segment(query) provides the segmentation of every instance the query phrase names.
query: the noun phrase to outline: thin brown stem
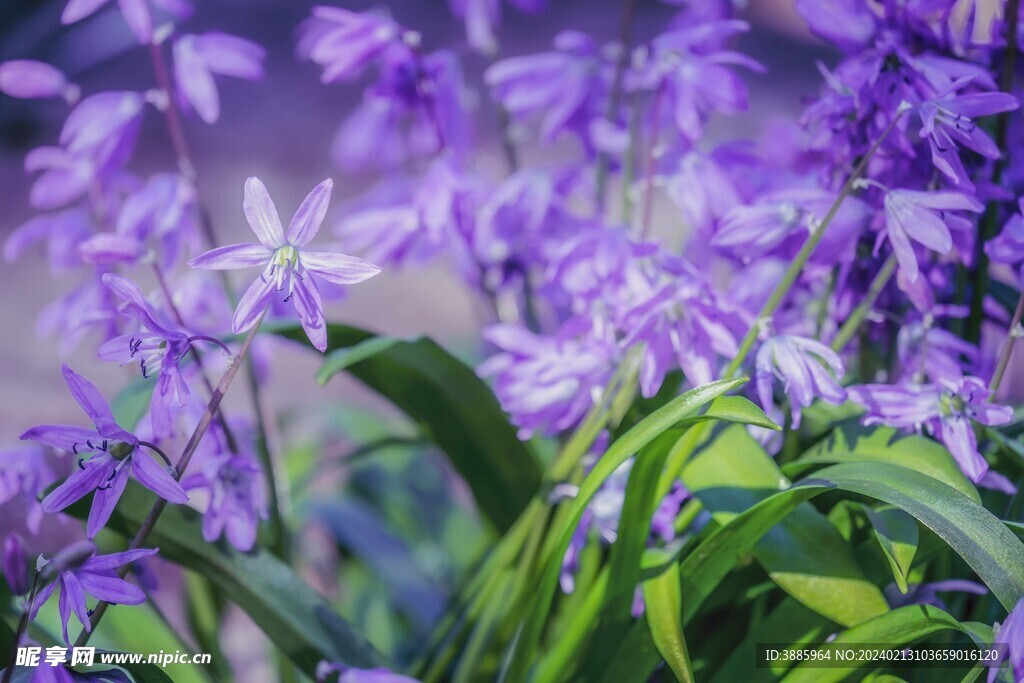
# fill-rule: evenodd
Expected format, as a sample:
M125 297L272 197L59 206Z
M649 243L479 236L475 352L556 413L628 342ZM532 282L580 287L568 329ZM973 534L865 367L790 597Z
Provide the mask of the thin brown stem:
M244 340L238 355L234 358L222 376L212 395L208 405L185 447L174 469L174 476L177 481L181 479L201 441L207 432L220 406L255 338L263 319L264 313L250 330ZM167 504L166 500L160 498L154 504L129 546L128 550L135 550L142 547L155 527ZM100 600L90 618L90 630L83 629L75 643L76 647L84 647L110 604ZM118 575L122 578L127 575L129 568L127 564L118 569Z

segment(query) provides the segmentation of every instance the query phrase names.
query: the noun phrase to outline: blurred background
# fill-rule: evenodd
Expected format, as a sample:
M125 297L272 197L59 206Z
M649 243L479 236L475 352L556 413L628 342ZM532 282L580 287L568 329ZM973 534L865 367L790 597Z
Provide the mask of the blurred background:
M360 98L360 84L321 85L317 68L294 57L296 29L315 3L293 0L203 0L183 28L190 33L218 29L257 41L267 49L266 78L258 84L221 78L222 116L214 126L187 119L186 130L197 164L201 195L223 242L249 241L241 205L243 180L253 174L264 180L286 221L310 188L327 176L335 179L335 193L328 225L367 185L367 178L347 177L331 165L329 149L338 124ZM65 392L59 372L60 339L37 337L34 320L44 305L75 286L75 276L53 279L39 247L0 269L0 289L4 323L0 341L0 446L11 447L24 427L42 421L78 420L77 409ZM145 89L152 84L150 64L112 5L73 27L59 24L64 0L6 0L0 4L0 61L28 57L57 65L88 93L106 89ZM390 271L352 290L345 300L330 304L327 317L395 335L429 334L464 356L476 354L475 333L485 314L443 263L420 270ZM746 74L752 97L748 114L718 122L713 136L719 139L745 138L779 117L798 113L801 97L817 86L816 58L830 59L828 50L805 32L789 0L750 0L741 13L755 28L740 42L740 49L768 66L768 75ZM0 99L0 240L35 214L26 201L31 179L22 168L27 150L55 142L67 110L63 102ZM548 13L530 17L506 10L501 33L503 56L546 50L557 31L570 26L590 33L603 44L619 35L619 0L552 0ZM421 31L427 48L466 45L462 24L450 15L444 0L391 0L385 3L399 22ZM300 411L325 396L309 389L316 359L307 354L288 354L289 367L276 366L271 380L274 409ZM141 175L174 167L163 121L150 109L131 168ZM65 359L107 390L123 385L127 370L95 362L88 353L72 351ZM639 0L637 37L645 40L662 28L672 15L673 8L657 0ZM494 114L482 89L478 89L478 135L482 146L493 151L492 167L501 170ZM334 398L361 403L373 400L352 383L336 382L326 389ZM486 61L463 47L469 85L478 88ZM377 1L344 0L345 8L365 9L383 4ZM325 229L320 244L331 239Z

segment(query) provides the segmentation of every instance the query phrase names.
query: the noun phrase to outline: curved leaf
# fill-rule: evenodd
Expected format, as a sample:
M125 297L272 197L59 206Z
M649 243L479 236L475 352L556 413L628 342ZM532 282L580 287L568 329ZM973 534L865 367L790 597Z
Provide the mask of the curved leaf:
M681 616L682 594L680 584L679 566L671 555L663 550L652 550L645 556L645 566L666 565L656 576L647 579L642 583L646 618L654 642L659 652L672 670L680 683L693 683L694 679L682 626Z
M407 341L375 336L366 330L330 323L327 331L329 355L317 377L322 384L343 368L367 386L391 401L417 424L423 433L444 452L472 490L480 509L499 531L506 532L540 487L541 470L534 452L519 439L488 386L468 367L433 341L424 337ZM306 335L299 326L267 328L286 338L306 343Z
M299 668L312 677L318 662L325 659L363 668L383 665L383 657L332 609L331 605L289 568L269 552L260 549L242 554L223 543L208 543L202 538L199 514L190 508L170 505L164 511L149 538L148 546L160 548L160 557L196 571L204 576L229 599L243 609L266 634ZM130 481L106 528L128 538L134 536L156 499L154 495ZM85 500L64 511L83 520L89 513Z
M889 507L876 510L868 506L864 506L864 510L872 525L875 537L891 567L894 579L900 591L906 595L908 588L908 575L916 553L919 539L918 529L916 521L906 513L901 510Z
M601 486L621 464L667 430L689 417L709 402L746 382L746 377L730 380L723 380L693 389L674 399L644 419L615 441L611 445L583 481L575 498L571 502L565 528L552 530L558 540L552 559L544 569L532 608L518 638L514 641L510 655L510 666L502 672L502 680L517 682L525 680L530 667L535 660L535 653L558 581L562 560L587 506Z

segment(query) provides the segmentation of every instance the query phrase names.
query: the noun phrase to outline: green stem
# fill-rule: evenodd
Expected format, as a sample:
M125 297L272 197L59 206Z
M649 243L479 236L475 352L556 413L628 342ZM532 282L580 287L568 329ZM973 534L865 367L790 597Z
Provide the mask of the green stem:
M727 367L723 374L724 379L735 375L742 366L757 340L763 325L770 322L775 312L797 280L807 262L823 238L825 232L844 202L856 190L856 182L863 174L868 164L903 114L901 109L861 159L844 184L839 194L820 224L803 245L778 284L760 311L757 321L750 329L741 344L739 351Z
M1000 387L1010 362L1016 341L1024 335L1024 327L1022 327L1022 317L1024 317L1024 291L1022 291L1007 333L1007 337L1001 350L1000 355L989 386L993 397Z
M835 351L841 351L852 339L857 333L861 325L871 311L877 300L893 275L897 265L895 254L891 254L873 279L865 296L843 324L831 342L831 348Z
M620 24L620 52L616 64L607 107L605 114L605 119L614 124L617 110L621 101L625 72L629 63L635 24L637 0L623 0ZM598 155L596 175L596 199L597 214L601 215L604 209L606 188L609 174L610 160L609 156L603 152Z

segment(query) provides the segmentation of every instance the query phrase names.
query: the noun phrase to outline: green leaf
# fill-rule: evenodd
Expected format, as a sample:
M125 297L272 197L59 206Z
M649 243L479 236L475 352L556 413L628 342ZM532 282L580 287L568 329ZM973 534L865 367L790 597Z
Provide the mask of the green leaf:
M933 440L921 436L906 434L888 427L865 427L856 420L848 420L838 426L824 439L806 452L798 460L783 466L783 470L789 477L796 477L817 466L847 462L876 462L889 463L912 469L932 477L958 490L976 502L981 502L975 487L965 476L947 449Z
M874 534L893 572L893 576L900 591L905 595L908 591L908 577L918 545L919 537L917 524L913 517L896 508L888 507L876 510L868 506L864 506L864 510L873 527Z
M154 388L155 379L136 378L116 395L111 402L112 411L118 424L129 431L134 430L148 409Z
M896 609L838 634L832 643L837 645L846 644L881 643L889 645L901 645L913 643L936 633L952 630L968 633L961 623L942 610L928 605L912 605ZM809 666L809 662L805 661L793 668L784 679L784 683L837 683L844 680L853 672L862 667L875 668L876 664L870 661L864 661L860 665L847 668L826 668Z
M711 403L703 414L693 420L715 420L725 422L755 426L781 432L781 427L768 418L762 409L744 397L731 395L718 397Z
M526 679L529 668L536 659L535 654L558 582L562 560L588 504L602 485L620 465L660 435L692 415L715 398L732 390L746 382L746 377L716 382L688 391L657 410L614 441L583 481L577 495L569 504L568 521L564 528L551 531L559 540L552 557L544 571L532 608L518 638L514 641L510 655L510 665L503 673L502 680L517 683Z
M140 664L122 664L117 667L123 669L129 673L135 683L173 683L173 679L168 675L159 667L154 664L138 663Z
M644 563L645 567L654 567L659 565L663 567L657 575L646 579L642 584L645 607L645 616L654 642L659 652L671 669L680 683L693 683L694 679L682 626L681 615L682 598L679 567L672 555L664 550L652 549L645 554Z
M343 368L367 386L391 401L417 424L422 432L442 450L469 485L482 512L500 532L506 531L524 509L538 489L541 481L541 468L533 451L518 438L490 389L471 369L427 337L406 341L377 337L367 331L343 325L328 325L328 348L331 354L317 378L323 383L332 375L331 368ZM299 326L270 329L282 336L303 342L307 339ZM351 355L333 355L343 351Z
M236 551L223 542L209 543L202 538L199 513L187 507L168 505L150 536L147 545L159 548L161 557L202 574L230 600L242 608L275 644L301 669L312 678L318 662L325 659L363 668L383 665L383 658L332 609L331 605L289 568L269 552L259 548L248 554ZM127 538L132 538L156 500L155 496L132 481L128 485L108 524L109 529ZM80 501L64 511L82 520L88 515L88 505Z
M350 347L337 349L328 353L316 374L316 380L321 385L325 385L332 377L356 364L386 351L402 341L398 339L382 336L374 336Z
M800 602L839 624L849 626L888 611L888 605L879 588L868 580L855 559L850 545L827 519L809 504L796 509L760 540L753 551L754 556L778 585ZM743 428L734 427L726 430L688 462L682 473L683 482L704 504L718 523L726 524L740 512L790 484L772 459Z
M817 472L815 477L800 482L757 503L714 532L682 561L680 567L683 601L682 622L688 624L703 602L731 570L769 530L806 501L823 492L838 489L878 499L907 512L945 541L966 561L1008 611L1024 596L1024 546L1004 524L966 495L920 472L881 462L837 464ZM603 681L610 683L644 682L660 660L646 624L641 621L634 626L614 655Z

